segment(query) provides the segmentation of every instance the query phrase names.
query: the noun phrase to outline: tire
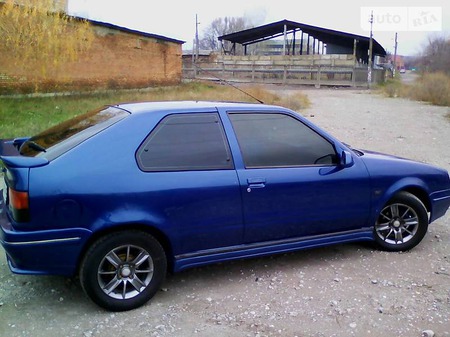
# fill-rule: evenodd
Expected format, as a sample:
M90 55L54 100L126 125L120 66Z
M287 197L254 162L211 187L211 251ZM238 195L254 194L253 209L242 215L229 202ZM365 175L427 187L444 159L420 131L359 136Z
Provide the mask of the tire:
M85 293L98 305L110 311L124 311L136 308L144 304L155 295L164 279L167 271L167 261L165 253L161 245L154 237L147 233L133 230L113 233L105 236L94 243L87 251L82 261L79 274L81 285Z
M378 216L377 220L374 227L374 238L378 247L384 250L391 251L405 251L411 249L421 242L427 231L428 225L428 214L425 206L417 197L407 192L399 192L385 205Z

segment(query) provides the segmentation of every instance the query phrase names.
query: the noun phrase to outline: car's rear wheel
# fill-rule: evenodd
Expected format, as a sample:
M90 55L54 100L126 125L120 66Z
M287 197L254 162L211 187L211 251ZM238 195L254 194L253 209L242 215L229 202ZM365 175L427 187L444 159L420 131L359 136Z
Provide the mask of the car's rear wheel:
M423 238L427 232L428 224L428 216L426 208L419 199L410 193L406 192L398 192L384 207L379 214L378 218L374 227L374 238L379 247L385 250L392 251L403 251L408 250L416 246Z
M137 231L125 231L110 234L96 241L87 251L80 267L80 282L86 294L98 305L108 310L117 311L131 310L142 305L152 298L159 288L166 274L167 262L164 250L157 240L148 233Z

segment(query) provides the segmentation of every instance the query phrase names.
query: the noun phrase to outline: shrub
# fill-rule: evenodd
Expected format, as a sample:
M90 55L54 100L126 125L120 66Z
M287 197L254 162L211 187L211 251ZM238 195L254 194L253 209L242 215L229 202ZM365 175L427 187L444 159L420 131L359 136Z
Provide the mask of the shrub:
M437 73L425 73L413 83L409 85L403 83L398 79L390 79L385 83L378 87L383 93L389 97L404 97L416 100L428 102L440 106L450 106L450 76L438 71Z
M410 92L411 97L418 100L425 101L429 102L435 105L444 106L450 106L450 76L447 75L441 72L433 73L423 74L421 78L414 83Z
M388 79L387 81L380 86L383 92L389 97L397 97L401 95L400 91L402 90L402 85L399 79Z

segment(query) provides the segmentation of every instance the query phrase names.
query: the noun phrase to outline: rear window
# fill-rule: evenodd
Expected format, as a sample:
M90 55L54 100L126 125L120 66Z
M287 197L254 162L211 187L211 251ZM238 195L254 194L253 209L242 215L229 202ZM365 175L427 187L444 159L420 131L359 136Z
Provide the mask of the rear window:
M41 156L49 160L53 159L68 151L85 140L89 138L129 115L127 111L113 107L105 107L80 115L50 128L30 138L21 145L20 150L20 154L24 156L33 157Z

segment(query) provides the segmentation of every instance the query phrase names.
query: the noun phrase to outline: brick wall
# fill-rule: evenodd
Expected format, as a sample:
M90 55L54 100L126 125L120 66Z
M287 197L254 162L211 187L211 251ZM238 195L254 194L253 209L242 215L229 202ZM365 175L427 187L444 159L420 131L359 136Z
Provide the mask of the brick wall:
M69 77L75 80L82 80L97 81L101 83L110 83L115 81L118 85L133 86L180 83L181 77L181 44L122 32L103 27L95 27L95 38L89 52L82 56L79 61L68 64L63 70L54 74L54 78L64 80Z
M92 28L95 33L93 42L88 52L82 54L77 61L67 63L55 69L50 69L44 77L38 66L31 64L22 64L18 67L14 55L8 54L0 47L0 92L26 91L24 87L36 87L31 83L40 83L40 90L48 91L52 88L42 89L46 87L52 87L58 90L108 89L123 88L137 88L158 85L170 85L181 82L182 64L182 47L181 43L146 35L123 31L100 25L92 24Z

